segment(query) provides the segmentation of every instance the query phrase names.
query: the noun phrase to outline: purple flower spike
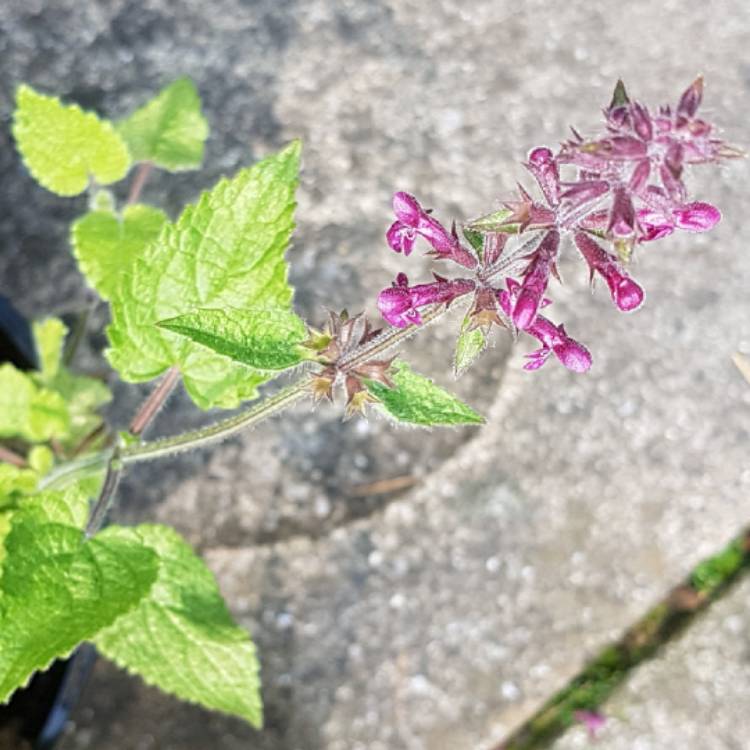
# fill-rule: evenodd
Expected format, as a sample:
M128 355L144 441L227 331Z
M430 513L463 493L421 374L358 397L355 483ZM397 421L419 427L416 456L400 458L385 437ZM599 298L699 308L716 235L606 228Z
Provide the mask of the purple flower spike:
M525 165L537 181L546 199L550 206L556 206L560 199L560 180L558 166L551 150L545 147L540 147L531 151Z
M639 137L644 141L649 142L653 137L653 127L651 118L646 108L642 105L634 102L631 106L631 115L633 128Z
M533 323L538 311L548 284L549 278L556 260L559 247L560 237L558 230L551 230L544 237L538 247L534 252L515 302L512 314L513 322L519 330L525 330Z
M417 308L432 304L443 303L450 305L456 298L472 292L476 286L474 281L463 279L448 280L436 275L436 282L408 287L408 278L401 272L391 287L383 290L378 296L377 305L384 319L395 327L404 328L410 325L419 325L423 322Z
M615 304L622 312L629 312L635 310L642 304L644 297L643 289L623 271L617 261L598 244L586 234L579 232L575 234L575 242L579 250L590 267L592 273L597 272L604 278L609 288L612 299Z
M422 208L417 199L405 192L397 192L393 199L393 207L397 220L389 229L386 235L389 246L397 252L403 252L406 256L410 253L417 235L422 236L433 248L435 254L441 258L451 260L467 268L474 269L477 265L476 257L461 245L455 232L450 232L438 221Z
M649 158L639 161L631 174L628 186L633 193L638 194L646 187L650 175L651 167Z
M544 316L538 314L532 324L525 331L539 340L542 347L526 356L529 360L523 368L530 371L538 369L544 364L552 352L566 368L574 372L581 373L588 371L592 363L592 358L586 347L568 336L563 325L557 326ZM496 295L501 308L509 316L514 303L522 288L515 280L508 278L507 283L507 290L499 290Z
M695 80L686 90L681 97L677 107L677 115L692 118L701 104L703 91L703 80L702 76L698 76Z
M632 200L630 196L626 190L620 188L615 191L614 198L610 215L608 231L611 231L615 237L628 237L632 235L635 227L635 212Z
M710 204L703 202L694 202L683 206L673 211L673 215L676 226L687 231L694 232L703 232L711 230L721 219L721 214L719 210Z

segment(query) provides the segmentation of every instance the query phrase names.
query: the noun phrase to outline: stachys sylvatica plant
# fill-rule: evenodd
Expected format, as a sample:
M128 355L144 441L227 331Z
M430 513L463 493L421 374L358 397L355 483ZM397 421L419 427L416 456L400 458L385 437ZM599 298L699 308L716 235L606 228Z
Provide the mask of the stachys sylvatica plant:
M76 339L58 319L40 320L34 327L40 369L30 372L0 365L0 702L5 701L36 672L88 641L104 656L169 693L262 725L258 661L249 635L232 621L211 573L173 529L151 524L128 528L104 523L122 472L141 462L221 440L301 400L331 399L342 388L347 417L380 410L396 421L426 426L482 423L479 413L414 370L393 350L450 306L466 302L453 367L460 374L479 356L494 326L535 338L540 346L528 356L527 370L539 369L551 355L571 371L582 374L593 365L589 350L547 315L549 283L564 249L580 254L593 279L601 275L617 309L631 313L643 304L644 291L625 269L632 254L675 231L707 232L721 219L717 207L689 198L683 177L689 167L737 155L698 114L703 85L699 77L675 104L652 110L630 98L619 82L600 131L591 137L576 132L556 150L544 146L531 149L525 164L536 185L519 188L496 212L447 228L410 193L394 194L395 220L384 236L391 249L408 257L416 243L425 243L440 268L432 281L411 285L404 272L376 297L385 325L379 328L363 315L330 314L323 325L308 325L293 309L285 255L292 233L301 144L296 142L213 186L172 223L161 209L139 201L150 170L180 171L199 168L208 131L195 85L181 78L123 121L111 122L24 85L18 87L12 134L27 168L42 186L62 197L88 193L88 211L71 225L70 244L85 280L109 306L107 361L125 382L160 380L127 429L116 432L97 413L111 395L102 382L73 370ZM251 404L242 412L195 431L149 442L142 436L179 382L200 409ZM260 398L258 387L293 369L299 372L292 382ZM134 167L127 200L119 206L108 186L126 178Z

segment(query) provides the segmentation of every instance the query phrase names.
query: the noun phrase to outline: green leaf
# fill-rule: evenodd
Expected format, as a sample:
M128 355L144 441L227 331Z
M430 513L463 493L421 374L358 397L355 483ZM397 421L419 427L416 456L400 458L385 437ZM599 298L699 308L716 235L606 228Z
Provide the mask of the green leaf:
M111 401L112 395L105 383L91 377L75 375L66 369L61 369L54 380L50 385L62 398L67 406L69 417L69 424L66 434L60 439L63 447L68 448L73 446L99 426L104 421L98 411L103 405Z
M464 231L483 233L496 233L501 232L509 234L515 234L519 232L520 224L506 224L504 223L513 212L510 209L504 208L497 211L479 218L467 223Z
M367 389L380 400L383 408L399 421L426 426L433 425L481 424L485 420L472 409L447 391L436 385L429 379L414 372L406 363L397 361L392 365L389 375L395 384L395 388L389 388L382 384L374 381L367 381Z
M32 328L41 367L41 375L43 380L47 381L54 378L58 371L60 363L63 342L67 333L67 327L58 318L49 318L39 322L34 322Z
M13 504L18 494L29 494L36 490L38 479L38 474L33 468L21 468L5 463L0 463L0 508L4 508Z
M117 125L117 130L126 142L135 161L151 161L158 166L173 172L199 168L203 160L204 142L208 135L208 124L201 112L201 100L193 82L187 78L180 78L163 90L153 99Z
M13 133L19 150L29 171L42 186L62 196L77 195L86 189L92 176L100 185L116 182L125 176L130 165L130 158L126 145L110 123L82 110L76 105L63 105L58 98L41 94L25 84L17 89Z
M132 529L111 527L99 535L105 539L144 545L158 554L160 565L158 577L150 592L135 609L117 619L112 625L95 637L94 642L100 652L120 666L137 673L147 682L182 699L200 704L208 708L242 717L258 728L262 723L262 707L259 689L258 664L254 647L246 631L234 623L222 599L212 574L186 543L169 527L145 525Z
M70 416L64 399L56 392L37 386L30 376L16 369L9 363L0 366L0 437L19 436L31 442L43 442L53 437L64 437L69 427Z
M293 228L294 194L298 176L300 144L296 141L277 154L237 174L232 180L221 180L212 190L202 195L198 203L187 207L175 224L165 225L160 236L135 262L131 274L124 275L112 300L112 323L107 330L110 343L107 358L125 380L137 382L153 379L174 365L180 368L186 390L200 408L231 407L257 395L257 386L269 379L267 373L239 364L177 334L161 329L155 324L203 308L291 308L292 290L287 281L287 266L284 256Z
M456 345L454 361L454 373L458 376L465 372L486 348L487 344L487 332L480 327L470 329L472 322L471 316L467 314L463 321Z
M306 339L307 333L303 322L293 311L282 309L277 310L259 309L231 309L225 310L203 309L158 323L159 327L175 332L238 362L261 370L282 370L294 366L304 359L299 346Z
M0 581L0 702L6 701L15 689L25 684L34 671L46 668L53 659L66 656L83 640L89 639L136 605L150 589L157 575L158 559L153 551L133 541L114 537L85 539L80 529L64 523L46 521L44 512L38 508L14 510L4 545L5 553ZM57 516L62 509L59 505L46 516Z
M109 211L92 211L75 221L71 228L71 241L80 269L89 283L103 299L108 300L115 294L120 277L131 272L136 259L142 255L149 244L157 239L168 217L159 209L145 205L126 206L121 218Z

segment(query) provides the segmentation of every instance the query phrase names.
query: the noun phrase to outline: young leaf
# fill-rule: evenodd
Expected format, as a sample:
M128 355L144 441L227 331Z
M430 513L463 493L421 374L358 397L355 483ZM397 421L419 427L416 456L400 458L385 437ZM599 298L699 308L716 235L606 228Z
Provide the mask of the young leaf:
M41 376L44 381L52 380L59 370L62 348L62 344L67 333L67 327L58 318L49 318L42 321L33 323L32 329L41 368Z
M102 423L102 418L96 411L111 399L111 393L103 382L90 377L74 375L61 364L63 344L67 329L59 319L50 318L40 323L34 323L33 328L34 339L43 370L39 373L29 373L27 377L36 388L44 389L63 400L67 414L65 431L59 431L54 435L64 448L71 447Z
M485 349L487 345L487 333L480 327L470 329L472 320L468 314L463 321L456 345L454 361L454 372L457 377L467 370Z
M17 370L10 364L0 365L0 437L19 436L31 442L43 442L53 437L62 437L66 435L70 422L70 416L64 399L57 393L46 388L39 388L29 375Z
M103 299L110 300L115 293L121 275L129 274L135 261L150 243L157 239L163 226L167 221L167 215L159 209L145 205L130 205L125 208L121 218L108 211L91 211L73 223L71 230L71 243L80 268L89 283Z
M471 232L488 233L494 233L501 232L509 234L516 234L519 230L520 224L506 224L507 219L512 213L511 209L504 208L497 211L474 220L466 224L466 229Z
M188 206L175 224L165 224L161 234L134 263L131 274L124 275L112 300L112 322L107 331L110 343L107 358L125 380L136 382L150 380L176 364L180 369L187 392L201 408L236 406L240 401L257 396L257 386L269 378L267 374L229 360L188 339L157 327L155 323L202 308L249 307L290 309L292 290L287 281L287 267L284 256L293 228L294 194L298 175L300 144L296 142L249 169L242 169L233 179L220 181L211 191L203 194L197 204Z
M157 96L126 119L117 124L117 130L126 142L134 161L149 161L167 170L174 172L199 168L203 159L204 142L208 135L208 124L201 112L201 100L193 82L187 78L180 78L160 92Z
M305 324L294 312L284 309L275 310L261 309L230 309L224 310L203 309L157 323L159 327L175 332L238 362L261 370L282 370L297 365L303 358L299 348L307 334Z
M120 666L138 674L147 682L182 699L200 704L208 708L242 717L258 728L262 723L262 706L259 688L258 664L254 647L246 631L235 624L227 610L212 574L187 544L170 528L154 525L145 525L134 528L110 527L99 535L104 540L143 545L159 555L159 577L150 592L137 606L95 637L94 642L100 652Z
M124 142L110 123L82 110L76 105L63 105L58 98L40 94L27 85L21 85L17 91L13 133L19 150L29 171L42 186L62 196L77 195L86 189L92 176L100 185L116 182L125 176L130 165L130 156Z
M399 421L426 426L438 425L479 424L484 422L483 418L472 409L447 391L436 385L429 379L414 372L406 363L397 361L392 366L389 375L395 384L395 388L389 388L382 384L374 381L367 381L367 389L379 399L383 408Z
M29 510L17 510L12 513L9 531L4 541L5 554L0 581L0 702L6 701L15 689L25 684L34 671L46 668L54 658L67 656L77 644L92 637L138 603L149 590L156 578L158 563L156 553L136 542L114 538L86 540L79 528L57 522L46 522L38 517L42 513Z

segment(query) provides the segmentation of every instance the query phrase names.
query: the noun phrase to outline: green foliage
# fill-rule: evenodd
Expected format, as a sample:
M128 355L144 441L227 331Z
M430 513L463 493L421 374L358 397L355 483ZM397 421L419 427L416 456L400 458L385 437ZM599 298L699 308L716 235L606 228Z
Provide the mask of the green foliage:
M259 686L259 669L254 647L246 632L234 624L220 595L212 574L190 548L173 530L163 526L145 525L132 529L111 527L99 535L103 540L140 545L155 552L159 560L158 578L148 594L137 606L95 637L94 641L100 652L122 667L138 673L145 681L185 700L199 703L208 708L239 716L258 728L262 723L262 707Z
M6 701L16 688L25 684L34 671L46 668L53 659L69 654L81 641L90 638L138 603L151 587L157 575L158 557L153 551L136 542L115 537L86 539L77 524L84 518L85 498L77 489L66 493L43 493L10 513L3 522L6 532L3 540L4 556L0 581L0 701Z
M697 591L704 593L710 593L724 584L738 571L745 561L741 541L734 541L723 550L714 556L703 561L694 569L690 577L690 582Z
M520 224L504 224L512 213L510 209L504 208L492 213L476 219L468 223L465 228L464 233L469 232L482 233L496 233L500 232L510 234L514 234L518 232L520 228Z
M124 208L121 218L111 211L102 210L89 212L75 222L71 229L71 242L80 269L89 283L103 299L108 300L115 294L120 278L130 273L134 264L150 243L157 239L168 217L162 210L146 205L131 205Z
M13 132L18 148L30 172L42 186L62 196L77 195L86 189L91 178L102 184L108 184L122 179L130 167L130 157L126 145L111 124L92 113L82 111L77 105L63 105L58 98L40 94L25 84L17 89Z
M454 371L457 377L465 372L481 354L485 349L487 345L487 332L481 327L471 329L472 320L471 316L467 314L462 323L461 329L457 340L454 359Z
M203 308L250 307L289 309L292 297L284 255L293 229L294 195L298 176L300 144L296 142L252 167L240 171L233 179L220 181L212 190L203 194L197 204L188 206L174 225L166 223L159 238L136 259L130 274L124 275L112 300L112 323L107 330L110 342L107 358L125 380L136 382L153 379L174 365L179 367L187 391L200 408L231 407L257 395L257 386L267 380L269 374L231 361L185 338L159 328L156 323Z
M208 125L202 114L200 97L193 82L187 78L180 78L163 90L153 99L117 125L117 129L128 146L134 161L149 161L162 168L174 172L199 168L203 160L204 142L208 135Z
M13 365L7 363L0 366L0 437L19 437L31 442L43 442L52 438L66 436L70 425L70 415L65 401L58 393L43 387L39 387L29 375L16 369Z
M282 370L297 365L302 361L304 354L300 349L300 344L305 340L307 333L303 322L293 311L286 309L273 310L252 308L241 310L201 310L157 323L159 327L178 333L220 354L246 365L263 370Z
M111 394L105 383L93 378L74 374L62 364L63 342L68 330L61 321L55 318L50 318L34 324L33 329L35 341L42 369L40 373L33 373L29 376L37 385L55 394L65 405L67 416L66 428L64 432L56 436L63 448L73 448L82 439L103 422L98 410L111 400Z
M429 379L414 372L406 363L395 361L389 373L395 384L395 388L389 388L382 384L374 381L368 381L367 386L368 390L379 399L383 408L398 421L426 426L437 425L480 424L485 420L468 406Z

